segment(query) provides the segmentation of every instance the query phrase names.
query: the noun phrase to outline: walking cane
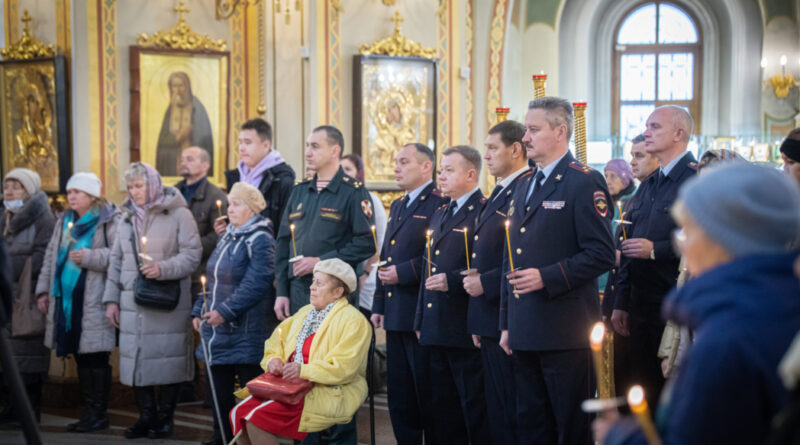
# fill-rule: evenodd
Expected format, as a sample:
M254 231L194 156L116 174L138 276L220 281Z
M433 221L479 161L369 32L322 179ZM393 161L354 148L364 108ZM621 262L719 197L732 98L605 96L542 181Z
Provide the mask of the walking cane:
M203 318L207 310L206 300L205 279L205 275L201 279L203 287L202 298L203 296L203 302L201 314L201 325L200 323L201 330L200 335L202 347L209 383L211 389L214 408L223 443L228 443L226 439L223 422L215 387L213 376L208 358L208 349L203 335L202 334L202 327L207 322Z

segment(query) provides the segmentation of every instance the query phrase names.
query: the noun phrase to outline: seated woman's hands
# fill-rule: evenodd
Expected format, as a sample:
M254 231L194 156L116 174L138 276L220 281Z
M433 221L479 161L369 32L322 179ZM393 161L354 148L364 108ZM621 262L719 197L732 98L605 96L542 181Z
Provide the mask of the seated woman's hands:
M296 362L292 362L283 366L282 375L285 379L299 378L300 374L301 364Z
M282 359L275 357L268 363L268 367L267 371L272 374L277 376L281 375L284 367Z

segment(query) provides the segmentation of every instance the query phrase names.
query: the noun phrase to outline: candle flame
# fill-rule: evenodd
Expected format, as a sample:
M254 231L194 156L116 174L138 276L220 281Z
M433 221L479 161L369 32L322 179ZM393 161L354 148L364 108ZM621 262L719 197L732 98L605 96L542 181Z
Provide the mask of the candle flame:
M283 340L282 333L282 329L280 328L276 329L278 330L279 337L281 341Z
M290 224L290 230L293 232L295 230L295 226L294 224Z
M373 232L376 230L376 226L374 225L373 226L372 224L371 229Z
M466 225L463 230L464 233L467 233L468 232L468 228Z
M68 224L67 225L69 230L71 230L72 229L74 225L73 222L68 222Z
M510 225L510 221L508 220L506 220L505 223L506 228L508 228Z
M202 275L200 278L202 284L204 285L206 284L206 280L207 280L205 275Z
M635 385L629 390L628 395L628 402L632 410L635 412L646 409L646 402L644 399L644 392L643 388L639 385Z
M590 340L591 350L598 351L602 349L603 341L605 334L605 325L601 322L596 322L591 331Z
M786 55L782 55L780 58L780 63L783 67L784 66L787 64L787 57Z
M432 234L432 230L427 230L426 232L426 236L430 237Z
M146 236L142 236L141 239L141 243L144 247L147 243L147 238Z
M222 202L221 200L217 200L216 203L216 204L219 208L220 206L221 208Z

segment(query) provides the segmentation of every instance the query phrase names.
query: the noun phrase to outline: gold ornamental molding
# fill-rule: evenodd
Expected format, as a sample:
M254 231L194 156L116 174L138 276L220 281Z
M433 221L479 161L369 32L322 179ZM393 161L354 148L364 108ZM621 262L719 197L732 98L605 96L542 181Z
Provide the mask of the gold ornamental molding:
M214 40L210 36L201 34L194 32L185 20L184 15L190 11L181 0L178 5L174 9L179 15L178 23L170 29L155 32L152 36L142 33L137 36L137 44L144 47L152 47L191 50L203 50L226 51L226 43L224 39Z
M436 50L433 48L423 48L421 44L413 41L402 35L400 24L404 20L397 10L392 19L395 23L393 35L370 44L361 44L359 48L359 53L363 55L368 55L372 54L407 57L422 57L431 59L436 57Z
M55 55L55 45L47 45L37 39L30 34L29 27L29 22L33 19L25 9L21 21L24 25L22 36L18 42L5 49L0 50L0 56L7 60L21 60L42 57L51 57Z

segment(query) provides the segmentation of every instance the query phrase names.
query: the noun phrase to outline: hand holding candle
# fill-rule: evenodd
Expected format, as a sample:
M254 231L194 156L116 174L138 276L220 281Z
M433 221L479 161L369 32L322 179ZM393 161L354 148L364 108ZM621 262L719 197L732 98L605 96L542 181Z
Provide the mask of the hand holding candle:
M651 418L647 402L644 397L644 392L642 386L636 385L628 391L628 402L631 410L636 416L639 424L646 438L649 445L661 445L661 441Z
M219 217L222 217L222 213L221 209L222 201L217 199L216 204L218 208L218 213Z

